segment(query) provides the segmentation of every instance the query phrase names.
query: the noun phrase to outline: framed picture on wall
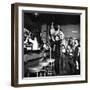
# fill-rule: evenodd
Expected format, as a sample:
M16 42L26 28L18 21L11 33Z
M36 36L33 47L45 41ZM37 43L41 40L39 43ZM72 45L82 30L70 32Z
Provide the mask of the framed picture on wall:
M11 5L11 85L16 87L27 86L51 85L61 84L80 83L87 83L87 55L87 12L87 7L67 6L52 5L32 4L20 3L16 3Z

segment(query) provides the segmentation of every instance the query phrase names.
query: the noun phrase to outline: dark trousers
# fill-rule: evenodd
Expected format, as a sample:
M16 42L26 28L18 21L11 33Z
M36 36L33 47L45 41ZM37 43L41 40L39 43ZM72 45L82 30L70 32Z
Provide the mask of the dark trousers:
M59 73L59 59L58 56L55 60L55 72L57 76Z
M59 75L60 71L59 73L60 69L59 71L59 66L60 54L60 41L56 41L58 42L55 42L55 55L54 53L55 57L55 69L56 75Z

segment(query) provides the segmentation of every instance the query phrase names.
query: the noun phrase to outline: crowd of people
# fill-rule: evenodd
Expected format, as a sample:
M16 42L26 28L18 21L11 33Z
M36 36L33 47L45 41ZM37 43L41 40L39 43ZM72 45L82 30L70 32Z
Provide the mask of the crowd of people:
M24 41L24 43L25 45L28 41L31 45L32 46L33 46L33 50L41 49L40 50L43 48L43 50L47 50L51 49L51 58L54 58L55 60L54 68L55 72L55 75L68 74L80 74L80 43L79 39L73 38L74 37L65 38L65 36L62 29L61 29L60 25L57 25L57 27L54 27L54 23L52 22L49 35L48 38L49 39L47 43L46 41L45 44L43 40L43 42L40 46L39 48L38 46L38 42L36 37L34 37L33 41L30 37L31 34L29 32L28 38L27 35ZM25 31L28 33L26 29ZM34 44L34 46L32 45Z
M76 39L72 37L70 37L66 39L65 40L65 36L61 28L60 29L60 25L57 25L57 30L55 29L53 24L52 22L50 33L50 42L51 48L52 58L55 58L55 69L56 75L65 74L80 74L80 43L79 39Z

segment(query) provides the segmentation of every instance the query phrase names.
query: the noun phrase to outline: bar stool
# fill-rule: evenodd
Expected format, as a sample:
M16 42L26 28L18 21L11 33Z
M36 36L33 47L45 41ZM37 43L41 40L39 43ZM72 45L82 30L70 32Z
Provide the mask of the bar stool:
M36 73L36 76L39 77L39 73L42 69L43 67L40 65L37 66L29 67L28 68L29 73Z
M52 67L54 65L55 59L51 59L53 58L47 60L51 65Z
M41 64L39 65L43 67L41 71L42 72L44 72L44 76L46 76L47 71L47 67L49 64L50 63L46 60L44 61L42 61L38 64Z
M55 59L52 58L47 60L49 64L49 66L48 69L49 67L48 71L48 75L52 75L54 72L54 65Z

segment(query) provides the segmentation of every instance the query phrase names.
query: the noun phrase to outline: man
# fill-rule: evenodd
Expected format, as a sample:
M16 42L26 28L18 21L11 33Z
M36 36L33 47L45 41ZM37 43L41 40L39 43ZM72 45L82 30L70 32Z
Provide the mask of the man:
M64 58L63 60L64 54L62 56L61 52L62 54L61 47L61 46L65 44L64 34L61 29L60 25L57 26L57 31L55 33L56 38L55 43L55 47L56 45L55 50L55 70L57 75L60 74L62 74L62 72L64 68L64 60L63 62ZM61 59L61 57L62 57L62 58Z
M56 32L54 27L54 23L52 22L50 31L51 37L52 40L55 41L54 37Z
M55 45L55 34L56 32L54 27L54 23L52 21L50 32L50 41L51 53L51 57L54 58L54 54L55 48L54 49Z
M59 75L60 73L59 67L60 57L60 40L59 36L56 36L55 39L55 71L56 75Z
M62 41L64 38L64 34L61 29L61 26L59 25L56 27L58 28L56 32L55 31L55 36L58 35Z

